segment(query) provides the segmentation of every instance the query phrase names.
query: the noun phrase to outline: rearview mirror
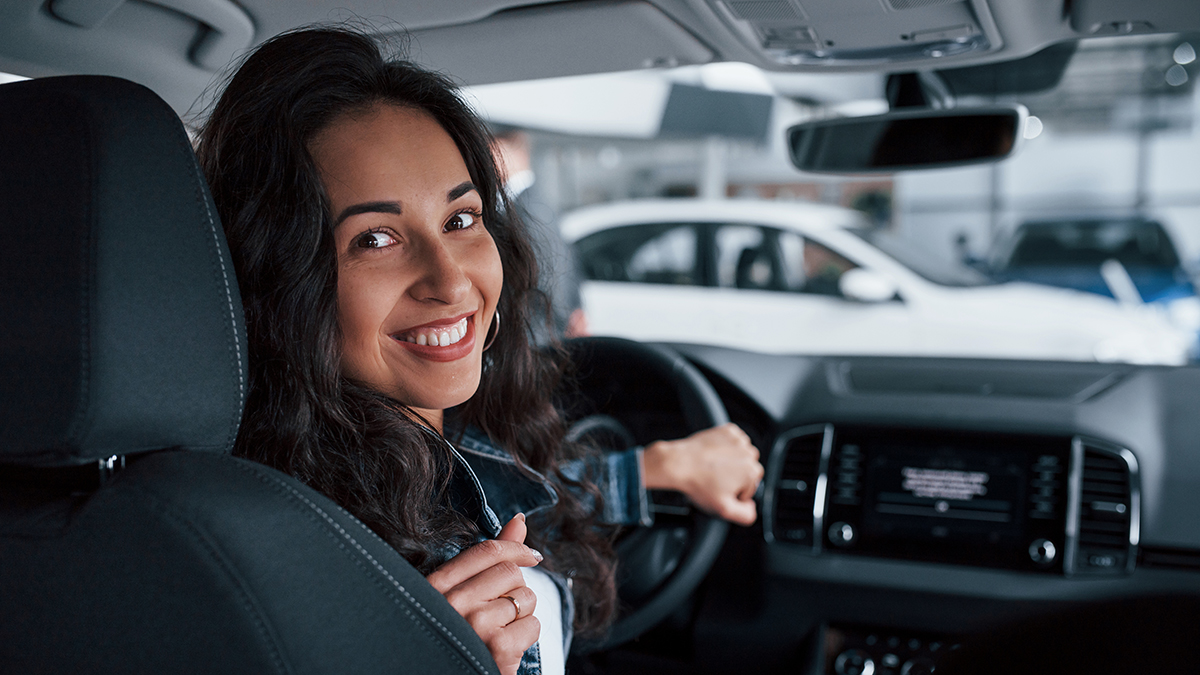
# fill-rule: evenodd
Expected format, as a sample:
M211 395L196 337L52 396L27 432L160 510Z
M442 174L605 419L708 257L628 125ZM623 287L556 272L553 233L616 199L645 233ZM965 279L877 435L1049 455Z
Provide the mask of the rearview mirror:
M952 167L1001 160L1013 153L1021 136L1027 114L1026 108L1019 106L890 112L882 115L830 119L799 124L787 131L792 163L802 171L816 173L888 173L904 170Z

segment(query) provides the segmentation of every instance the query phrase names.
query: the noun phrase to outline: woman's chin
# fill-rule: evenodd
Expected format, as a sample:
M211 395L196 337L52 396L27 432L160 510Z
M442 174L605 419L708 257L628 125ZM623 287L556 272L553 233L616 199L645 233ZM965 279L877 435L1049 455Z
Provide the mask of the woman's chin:
M408 407L419 410L432 410L441 411L458 406L466 402L477 392L479 384L479 377L477 372L470 382L455 382L459 386L439 387L434 390L414 391L411 387L399 386L381 390L390 397Z

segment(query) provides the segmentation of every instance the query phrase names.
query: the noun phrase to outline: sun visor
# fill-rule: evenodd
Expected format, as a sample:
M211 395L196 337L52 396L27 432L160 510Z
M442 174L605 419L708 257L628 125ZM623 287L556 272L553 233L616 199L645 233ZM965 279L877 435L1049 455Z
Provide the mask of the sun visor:
M448 73L465 84L478 84L705 63L713 59L714 53L678 24L646 1L598 1L565 3L504 11L472 24L415 31L411 34L410 57L425 66ZM513 39L525 35L530 39Z
M663 115L659 133L660 137L695 137L718 136L747 139L759 142L764 142L770 129L770 119L773 102L772 95L712 90L673 82Z

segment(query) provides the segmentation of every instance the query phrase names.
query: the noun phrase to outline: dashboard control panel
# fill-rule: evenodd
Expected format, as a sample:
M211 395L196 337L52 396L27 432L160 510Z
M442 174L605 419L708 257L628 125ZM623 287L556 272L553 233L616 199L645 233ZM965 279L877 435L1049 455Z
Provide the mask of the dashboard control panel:
M1139 503L1137 464L1131 451L1081 437L826 424L799 428L781 436L770 457L764 514L768 541L803 545L815 554L829 553L1003 568L1037 573L1094 575L1121 574L1131 569L1136 554Z
M893 630L885 628L847 625L829 625L824 628L820 673L824 675L930 675L948 654L960 648L959 642L953 637Z

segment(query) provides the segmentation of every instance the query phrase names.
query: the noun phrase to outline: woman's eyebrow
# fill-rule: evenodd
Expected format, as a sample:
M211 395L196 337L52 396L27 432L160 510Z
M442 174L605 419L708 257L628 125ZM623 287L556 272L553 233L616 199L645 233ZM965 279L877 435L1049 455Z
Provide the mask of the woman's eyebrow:
M448 191L447 196L447 203L452 202L468 193L472 191L478 191L476 186L469 181L465 181Z
M352 205L342 211L335 220L335 227L351 216L367 213L381 213L397 215L403 214L401 206L399 202L377 201L375 202L368 202ZM468 180L447 191L447 203L452 202L470 192L478 190L476 186Z
M397 215L401 215L402 211L400 203L396 202L376 201L378 202L368 202L352 205L343 210L336 219L334 226L340 225L346 219L352 216L364 213L381 213Z

